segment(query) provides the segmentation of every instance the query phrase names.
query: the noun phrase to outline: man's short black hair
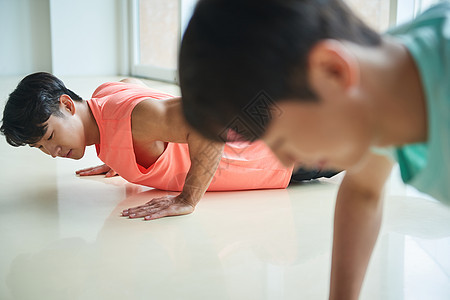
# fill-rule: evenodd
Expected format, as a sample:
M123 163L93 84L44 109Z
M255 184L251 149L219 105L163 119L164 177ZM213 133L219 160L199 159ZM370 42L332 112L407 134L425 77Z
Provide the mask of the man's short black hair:
M206 137L216 140L223 139L228 128L233 129L246 139L255 140L261 136L274 113L277 114L276 101L287 97L300 99L304 101L316 101L317 98L307 82L307 56L311 48L320 40L327 39L345 40L368 46L378 46L381 42L381 36L366 25L340 0L200 0L185 32L181 45L179 61L179 74L184 114L190 124Z
M0 132L5 136L8 143L13 146L17 147L38 142L46 133L47 127L43 125L53 113L56 116L61 116L59 109L59 99L61 95L66 94L76 101L82 101L81 97L65 87L62 81L53 75L45 72L39 72L27 76L20 82L15 90L10 95L3 112L3 118Z

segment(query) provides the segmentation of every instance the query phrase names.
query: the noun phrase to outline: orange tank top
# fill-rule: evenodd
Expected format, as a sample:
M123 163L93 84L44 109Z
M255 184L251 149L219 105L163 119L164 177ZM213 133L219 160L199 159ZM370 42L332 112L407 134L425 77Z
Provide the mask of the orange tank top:
M133 147L131 124L131 114L135 106L141 101L147 99L164 99L173 98L173 96L148 88L126 83L116 82L110 82L102 85L96 89L91 99L87 101L99 128L100 134L100 143L96 147L98 157L125 179L130 182L163 190L182 191L186 175L189 170L191 163L187 144L177 143L169 143L164 151L154 164L146 169L137 163ZM221 161L210 185L207 191L222 191L260 189L287 188L292 174L292 168L283 167L267 146L262 141L252 143L234 142L225 145Z

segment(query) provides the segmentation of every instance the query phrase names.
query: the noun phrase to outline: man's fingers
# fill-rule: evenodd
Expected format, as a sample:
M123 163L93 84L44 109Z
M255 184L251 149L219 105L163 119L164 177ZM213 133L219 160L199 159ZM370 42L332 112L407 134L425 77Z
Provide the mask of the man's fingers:
M160 203L162 199L163 200L164 200L168 199L166 197L168 196L162 196L164 197L160 197L154 198L147 202L146 204L149 205L157 203Z
M105 177L110 178L108 177L113 177L118 174L112 169L111 169L106 173Z
M123 210L123 212L127 211L130 212L134 212L139 211L143 209L147 209L153 207L157 205L157 203L149 203L151 204L146 204L130 208Z
M132 219L137 218L144 218L144 220L152 220L165 217L183 215L192 213L193 211L192 207L182 206L184 207L175 207L172 206L168 207L157 207L149 209L145 209L134 213L130 213L128 216Z
M145 205L141 207L125 210L122 212L122 216L128 216L131 218L138 218L146 216L164 212L166 216L172 213L171 207L166 205L160 205L157 203L153 204L155 205Z
M104 164L104 165L97 166L83 169L81 170L76 171L76 174L81 176L94 175L102 174L112 170L110 167Z
M97 168L103 167L105 165L100 165L102 166L97 166L85 168L77 171L75 172L78 173L90 171Z
M148 213L144 210L136 212L129 214L129 216L127 217L132 218L140 218L146 216Z
M141 217L146 214L152 214L159 211L163 211L168 209L168 207L167 206L157 205L146 205L141 207L125 210L122 213L123 216L128 216L132 218L136 218Z
M150 214L143 217L145 221L158 219L160 218L172 216L176 216L189 214L193 212L193 209L192 209L185 207L175 207L171 206L166 209L157 211L158 212L150 213Z
M127 214L133 213L139 211L143 209L146 209L158 204L157 202L153 202L156 198L151 200L145 204L138 206L126 209L122 211L123 216L124 214L129 215Z
M168 216L187 214L193 211L193 207L189 205L182 203L177 203L177 199L172 196L163 196L165 197L154 198L143 205L138 206L123 210L122 215L133 219L136 218L140 218L144 217L145 220L148 220L160 218Z
M83 176L96 175L91 171L87 171L83 172L77 174L80 176Z
M137 213L143 211L147 210L146 209L146 206L140 206L142 207L137 207L124 210L122 213L122 215L126 216Z
M91 169L93 170L90 170L78 173L78 175L82 176L97 175L105 173L104 171L96 169Z
M137 213L137 212L146 211L155 207L157 206L153 205L150 205L144 204L146 205L143 205L127 209L126 209L122 211L122 215L129 215Z
M145 221L158 219L164 217L170 216L173 214L169 214L166 210L158 212L157 212L143 217Z
M143 210L129 214L129 218L140 218L160 213L166 209L146 209L148 210Z
M165 197L162 197L158 198L154 198L146 203L142 205L130 208L123 210L123 212L127 211L130 212L137 211L137 210L150 208L157 207L162 207L160 206L166 207L170 206L171 203L166 202L164 203L159 201L159 200L164 198Z
M93 167L79 170L76 171L76 174L79 174L91 171L93 168L91 168Z

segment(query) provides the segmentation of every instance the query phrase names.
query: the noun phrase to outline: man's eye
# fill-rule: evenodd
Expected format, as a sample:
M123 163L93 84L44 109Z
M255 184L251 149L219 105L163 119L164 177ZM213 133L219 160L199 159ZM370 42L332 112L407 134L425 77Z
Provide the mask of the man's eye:
M52 131L52 133L48 139L49 140L51 140L53 137L54 133Z

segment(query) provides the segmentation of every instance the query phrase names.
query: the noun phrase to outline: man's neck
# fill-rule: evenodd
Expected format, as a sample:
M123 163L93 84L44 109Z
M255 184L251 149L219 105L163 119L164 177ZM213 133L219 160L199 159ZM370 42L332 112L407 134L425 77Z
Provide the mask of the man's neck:
M78 104L77 109L79 113L82 122L84 126L84 130L86 142L86 147L91 145L100 143L100 135L98 126L93 114L86 100Z
M362 59L362 77L364 88L373 108L375 117L375 137L374 142L376 146L397 146L407 144L425 142L427 139L427 121L425 97L419 73L415 64L411 56L405 47L397 42L389 38L384 38L383 45L376 49L372 57L366 57Z

